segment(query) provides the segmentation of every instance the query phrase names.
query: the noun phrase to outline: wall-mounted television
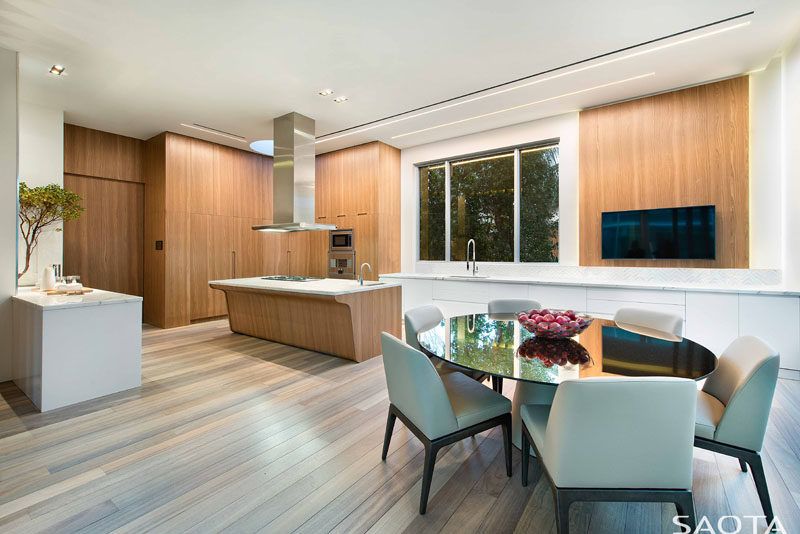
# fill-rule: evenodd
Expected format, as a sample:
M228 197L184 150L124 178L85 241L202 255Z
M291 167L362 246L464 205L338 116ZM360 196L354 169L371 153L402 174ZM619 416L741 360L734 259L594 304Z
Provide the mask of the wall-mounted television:
M673 259L692 259L715 260L715 205L609 212L602 212L602 259L660 260Z

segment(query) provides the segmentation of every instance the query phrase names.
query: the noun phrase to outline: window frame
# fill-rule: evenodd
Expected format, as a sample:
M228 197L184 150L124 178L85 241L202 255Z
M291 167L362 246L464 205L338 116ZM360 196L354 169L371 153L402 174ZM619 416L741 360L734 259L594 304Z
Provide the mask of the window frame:
M556 262L520 262L520 227L521 197L520 192L521 174L521 152L530 148L560 147L560 137L533 142L490 149L482 151L458 155L415 163L416 213L415 222L416 262L427 263L433 263L452 262L451 257L451 172L452 164L461 161L495 155L513 151L514 159L513 181L514 185L513 207L514 229L514 258L512 262L493 261L477 263L506 265L511 264L542 265L552 265L561 263L561 256L560 252ZM420 168L444 164L445 172L445 182L444 187L445 200L445 260L420 260L420 217L421 211ZM560 240L561 203L559 202L558 210L559 216L559 244ZM559 195L561 186L559 163Z

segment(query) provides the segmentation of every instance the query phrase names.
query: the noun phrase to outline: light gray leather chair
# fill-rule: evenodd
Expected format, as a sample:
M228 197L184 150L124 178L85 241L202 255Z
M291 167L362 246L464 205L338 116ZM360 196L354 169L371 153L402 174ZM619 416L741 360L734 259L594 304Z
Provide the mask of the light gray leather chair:
M501 424L503 431L507 476L511 477L511 405L508 399L459 373L439 374L427 356L384 331L381 339L385 373L390 403L383 450L381 459L386 460L395 421L398 417L424 445L425 456L420 504L420 515L425 513L437 453L442 447Z
M511 320L516 320L516 314L523 312L528 312L534 309L541 309L541 304L535 300L527 299L495 299L488 302L488 311L489 315L507 315L511 316Z
M725 349L719 359L717 368L706 380L702 389L698 393L695 446L737 458L743 471L750 467L767 523L771 524L774 517L760 454L765 434L779 371L779 354L757 337L745 336L737 339Z
M682 339L683 327L683 319L681 316L659 311L637 308L621 308L616 313L614 317L615 323L621 328L637 333L653 337L664 339L671 341L679 341Z
M554 493L557 533L568 533L569 506L574 502L589 501L674 502L679 516L688 516L684 523L695 529L695 518L692 491L692 475L694 419L697 391L695 382L687 379L654 377L632 378L603 378L565 380L558 386L552 405L524 405L521 409L522 431L522 483L525 487L528 481L529 445L533 448Z
M435 328L443 321L444 317L440 309L433 305L425 305L408 310L404 315L405 333L405 342L417 350L422 351L418 338L419 333ZM479 382L483 381L487 375L479 372L463 369L437 358L430 358L439 373L444 375L454 372L459 372Z

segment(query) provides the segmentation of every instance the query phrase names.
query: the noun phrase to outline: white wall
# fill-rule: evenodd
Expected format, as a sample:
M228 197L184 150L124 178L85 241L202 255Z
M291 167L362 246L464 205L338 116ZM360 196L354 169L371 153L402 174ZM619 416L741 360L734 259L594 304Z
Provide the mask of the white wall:
M578 112L562 115L404 149L401 152L402 212L401 252L403 272L414 272L417 257L418 221L418 177L415 164L428 161L448 158L556 138L560 138L559 153L560 192L559 197L560 218L559 231L559 262L563 265L577 265L578 261Z
M63 185L63 134L64 128L63 111L27 102L20 101L19 109L19 179L31 187L52 184ZM63 233L52 227L43 234L33 255L30 269L19 281L20 286L35 284L45 266L63 262ZM24 267L25 244L20 235L19 244L20 272Z
M800 40L781 56L772 60L765 69L751 75L750 106L750 271L707 269L658 269L634 268L618 269L586 268L576 272L578 261L578 112L404 149L401 156L402 196L402 271L456 273L456 266L438 262L417 262L418 216L418 179L414 164L556 137L561 137L560 158L560 260L558 265L530 264L487 264L482 270L483 274L555 279L591 276L608 280L674 283L699 280L710 286L736 286L779 285L791 289L800 289L800 211L796 207L800 198L800 102L796 96L800 91Z
M17 232L16 220L17 216L16 194L17 188L17 53L0 48L0 381L9 380L11 375L12 327L12 307L10 298L16 292L16 257L15 253Z
M783 234L784 252L784 277L787 287L800 290L800 210L798 206L800 199L800 97L800 38L783 55L783 111L782 115L783 137L783 161L784 183L783 193L784 219L783 227L787 230Z
M783 176L782 153L782 59L778 57L772 60L763 71L754 73L750 77L750 245L750 268L755 269L780 269L782 265L782 209L777 209L782 203L782 188Z

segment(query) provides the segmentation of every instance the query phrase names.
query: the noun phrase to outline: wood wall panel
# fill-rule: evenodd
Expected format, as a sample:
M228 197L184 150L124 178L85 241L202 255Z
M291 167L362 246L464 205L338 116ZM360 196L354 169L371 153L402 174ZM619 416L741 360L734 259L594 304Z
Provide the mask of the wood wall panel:
M377 261L381 274L400 272L401 268L401 205L400 150L385 144L380 144L378 175L376 182L377 186L378 235L377 237L379 245Z
M156 250L155 245L157 240L166 241L166 134L162 134L147 141L144 152L145 200L144 280L143 321L153 325L163 327L165 323L166 267L166 249ZM165 248L170 243L165 242Z
M64 224L64 270L66 274L76 274L81 276L81 282L88 287L143 296L144 185L140 183L64 174L64 186L82 197L85 210L80 218Z
M137 182L144 182L142 151L144 147L144 141L137 139L82 127L69 124L64 124L64 174L70 174Z
M748 76L737 78L580 112L580 265L611 266L749 268L749 99ZM717 246L716 260L601 260L601 212L609 211L700 205L716 204Z

